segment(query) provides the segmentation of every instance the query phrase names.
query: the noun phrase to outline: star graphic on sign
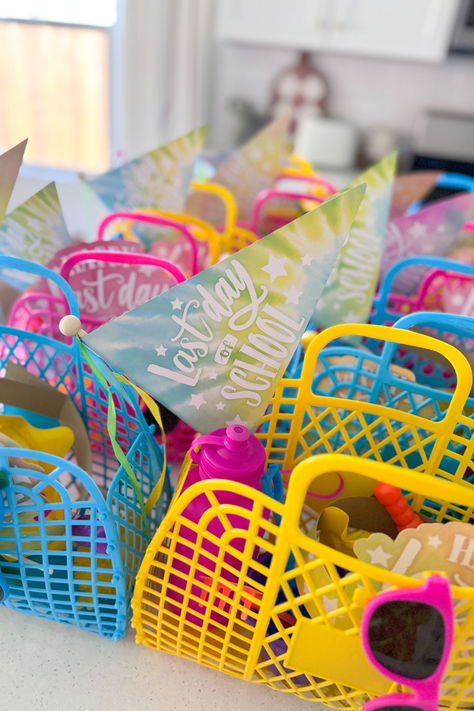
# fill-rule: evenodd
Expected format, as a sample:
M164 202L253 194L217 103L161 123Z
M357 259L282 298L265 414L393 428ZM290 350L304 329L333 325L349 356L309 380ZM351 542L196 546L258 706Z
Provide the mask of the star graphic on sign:
M192 394L191 397L191 402L190 404L196 408L198 411L202 405L206 404L206 402L202 393L198 393L200 394Z
M359 315L355 312L349 311L340 319L342 323L359 323L359 319L360 319Z
M296 287L292 287L286 291L286 303L289 304L298 304L300 296L302 295L302 291L297 290Z
M376 549L367 551L370 557L371 564L380 564L386 568L388 561L393 556L385 552L380 544Z
M427 225L421 222L415 221L409 230L410 237L417 239L425 236L427 229Z
M238 414L231 420L226 422L226 425L240 425L245 427L247 426L247 422L242 420L241 419L239 415Z
M460 294L459 292L452 295L451 300L452 304L456 306L461 306L465 300L465 296L461 293Z
M423 242L418 245L419 250L424 253L429 254L431 253L432 249L432 245L428 242Z
M301 262L303 266L308 266L312 263L313 259L314 258L307 254L304 254L301 258Z
M155 348L155 351L158 356L163 356L166 354L167 350L167 348L162 345L159 345L161 346Z
M284 265L288 258L284 257L278 258L274 254L270 254L269 261L267 266L261 268L262 270L269 274L271 283L275 279L280 276L288 276Z
M440 536L434 535L436 536L428 536L428 545L429 545L435 548L439 547L442 543L442 540L438 537Z
M216 410L220 411L224 410L225 406L224 403L220 402L216 403Z
M175 298L171 303L173 311L174 310L180 310L182 307L183 302L178 298Z
M207 372L208 376L210 380L214 380L217 379L217 373L215 369L213 368L209 368L209 369Z

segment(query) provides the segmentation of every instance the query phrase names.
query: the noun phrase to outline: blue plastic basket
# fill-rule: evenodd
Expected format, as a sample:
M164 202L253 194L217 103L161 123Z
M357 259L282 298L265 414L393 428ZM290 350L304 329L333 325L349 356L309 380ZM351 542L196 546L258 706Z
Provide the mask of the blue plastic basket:
M419 298L419 293L412 295L408 295L399 291L397 284L404 280L407 274L420 286L430 272L430 278L435 278L440 273L463 277L474 278L474 266L442 257L415 256L402 259L392 265L385 275L378 294L374 298L371 322L378 325L391 325L402 316L415 311L426 310L427 303Z
M139 484L138 492L115 457L107 429L108 394L83 360L76 342L63 343L42 333L33 333L8 326L0 326L0 367L3 373L9 360L18 363L59 390L67 392L79 410L90 439L92 459L92 473L87 473L76 464L72 454L64 459L41 452L15 448L0 448L0 470L7 474L8 484L0 492L0 554L0 571L6 582L7 591L2 603L6 607L78 627L114 639L122 637L130 621L130 603L135 576L150 537L166 511L171 493L167 471L161 493L154 507L147 514L144 504L160 478L163 464L163 454L143 416L134 393L123 387L110 375L117 420L117 440ZM79 316L76 299L68 284L59 276L42 267L14 258L0 257L0 266L10 269L18 269L51 279L62 290L71 314ZM20 466L12 466L14 456L26 461ZM28 463L48 469L41 473Z
M472 286L474 290L474 266L438 257L412 257L400 261L393 265L386 275L374 304L371 323L379 325L395 325L401 328L417 328L430 335L446 341L466 352L472 352L474 341L471 325L473 320L468 317L456 314L437 313L438 309L428 312L426 300L421 292L432 286L438 276L443 275L446 280L472 280ZM397 363L405 368L413 371L418 382L437 388L453 388L455 384L455 374L449 363L430 358L428 354L415 350L399 348L397 352ZM395 287L398 277L407 270L415 270L422 281L419 293L413 296L398 294ZM367 339L363 344L373 351L378 345Z
M474 192L474 177L460 173L452 173L446 172L439 175L436 181L436 187L446 188L459 191ZM408 207L405 214L408 215L412 215L419 211L424 205L423 200L417 200Z
M434 312L416 312L404 316L394 323L394 327L399 328L418 330L452 344L471 358L474 351L474 318L453 314ZM456 381L456 377L452 366L443 359L430 357L427 352L407 349L399 349L397 353L397 363L413 372L418 383L426 384L436 388L454 388Z
M423 472L429 464L435 473L450 480L474 483L474 472L471 468L474 446L474 398L469 395L473 377L464 369L462 382L455 381L453 389L441 388L417 382L413 374L400 369L398 353L400 349L409 350L414 339L406 332L415 320L433 319L441 329L451 320L467 333L474 333L474 319L434 313L418 313L405 318L405 328L387 330L373 325L349 325L332 327L319 334L310 345L312 358L305 357L303 368L295 369L291 376L287 375L278 386L278 418L271 414L273 405L269 409L260 430L263 436L272 435L275 460L283 462L287 456L287 443L299 404L297 397L304 367L308 373L312 368L311 387L312 406L300 415L299 433L293 455L298 462L311 454L340 453L381 461ZM347 333L372 341L375 352L368 352L343 343L340 336ZM438 347L435 339L421 335L416 341L424 344L423 353L446 351L445 345ZM446 425L448 410L456 411L456 426ZM457 370L451 353L449 364L456 375ZM358 401L364 403L359 411L353 404ZM269 418L276 429L269 431Z

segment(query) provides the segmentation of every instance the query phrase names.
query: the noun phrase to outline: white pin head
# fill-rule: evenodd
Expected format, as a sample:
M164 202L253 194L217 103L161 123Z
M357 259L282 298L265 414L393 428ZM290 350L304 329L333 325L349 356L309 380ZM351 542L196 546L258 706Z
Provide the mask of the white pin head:
M81 322L79 318L75 316L70 314L60 319L59 325L59 329L62 335L68 337L81 336L86 335L85 331L82 328Z

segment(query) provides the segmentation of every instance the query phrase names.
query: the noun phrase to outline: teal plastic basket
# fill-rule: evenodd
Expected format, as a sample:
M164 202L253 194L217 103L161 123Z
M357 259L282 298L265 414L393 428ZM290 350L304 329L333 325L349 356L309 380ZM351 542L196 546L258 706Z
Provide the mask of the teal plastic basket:
M168 470L165 474L162 491L154 507L146 514L144 505L162 473L163 452L153 435L154 428L147 425L134 392L122 386L109 374L117 421L117 440L140 486L134 487L124 468L118 464L107 429L108 393L85 363L75 342L65 343L46 335L44 327L35 333L2 324L0 328L0 367L3 374L9 360L18 363L62 392L67 392L75 404L85 425L91 445L92 470L89 474L75 463L73 454L64 458L21 448L0 448L0 471L3 475L3 486L0 490L0 581L5 589L1 605L29 614L67 624L114 639L122 637L130 622L130 604L135 576L150 538L166 511L171 495ZM59 276L43 267L14 258L0 257L0 267L26 271L52 280L62 289L69 313L79 317L77 302L68 284Z
M474 342L472 328L472 318L458 314L449 314L444 311L441 296L444 291L456 292L458 289L461 300L474 288L474 266L439 257L418 256L403 259L393 265L385 276L379 294L374 300L371 323L379 325L392 325L402 328L417 328L427 334L448 342L467 353L472 353ZM435 388L455 388L455 374L450 364L444 360L428 357L426 353L400 347L397 352L397 364L415 373L417 381ZM409 295L397 292L398 278L404 279L407 272L420 281L416 293ZM378 345L368 339L363 344L372 350Z

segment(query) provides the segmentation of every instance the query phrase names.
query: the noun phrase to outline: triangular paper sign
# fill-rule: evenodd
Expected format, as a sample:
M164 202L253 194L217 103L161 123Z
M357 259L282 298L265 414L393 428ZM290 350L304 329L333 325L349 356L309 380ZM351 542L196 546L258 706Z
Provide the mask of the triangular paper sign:
M366 191L346 242L342 248L335 267L317 303L313 320L318 327L325 328L340 323L366 323L369 317L379 274L397 159L397 153L393 153L367 170L351 183L351 187L362 183L366 183Z
M198 431L209 432L230 422L246 424L249 429L256 428L314 310L314 306L335 263L363 196L365 185L339 194L312 211L155 298L98 328L82 338L85 343L118 371L124 374Z
M27 138L25 140L4 153L0 157L0 224L5 215L10 197L17 179L18 175L23 159L24 152L27 144Z
M0 253L29 260L38 264L46 265L57 251L71 243L54 181L21 204L6 216L0 229ZM1 278L12 286L21 290L35 282L37 278L24 272L19 272L15 270L1 269L0 274Z
M404 258L415 256L444 256L449 253L456 242L463 226L466 222L474 218L474 193L462 193L450 198L429 204L411 216L404 215L388 223L384 252L381 265L381 278L385 275L386 271L395 263ZM393 284L395 290L399 293L407 294L415 290L426 272L426 268L420 268L415 266L403 270Z
M288 133L292 118L291 111L286 113L268 124L218 166L211 182L222 185L231 191L236 201L238 220L247 222L251 220L254 203L259 192L270 188L286 163L291 147L288 141ZM197 215L215 225L221 224L225 217L222 206L216 198L197 192L189 196L186 206L186 211Z
M390 207L390 220L394 219L404 214L409 207L413 203L423 199L436 185L441 172L432 170L434 171L415 171L410 173L397 176L394 182L391 206Z
M98 196L110 211L116 211L143 208L154 208L177 212L182 211L190 183L192 179L195 161L202 151L207 132L205 127L195 130L95 178L85 181Z

